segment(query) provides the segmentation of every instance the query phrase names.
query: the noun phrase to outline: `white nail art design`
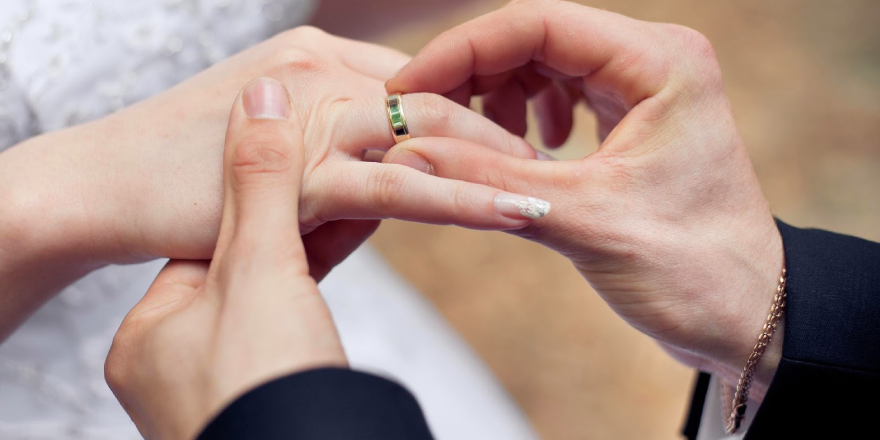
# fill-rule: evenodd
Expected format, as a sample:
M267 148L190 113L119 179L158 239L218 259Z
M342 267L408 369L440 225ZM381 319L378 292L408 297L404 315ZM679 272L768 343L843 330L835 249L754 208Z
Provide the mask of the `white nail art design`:
M495 201L496 207L501 214L509 218L522 219L536 219L546 216L550 211L550 203L541 199L515 194L505 193L501 193L496 196Z
M551 206L550 203L544 200L532 197L528 197L524 200L521 200L513 203L520 211L523 216L528 218L535 219L546 216L550 211Z

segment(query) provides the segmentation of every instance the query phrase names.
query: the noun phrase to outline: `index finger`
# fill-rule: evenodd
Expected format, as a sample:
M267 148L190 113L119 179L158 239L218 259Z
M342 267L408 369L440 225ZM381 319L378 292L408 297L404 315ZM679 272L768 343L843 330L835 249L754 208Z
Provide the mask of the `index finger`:
M527 64L533 61L545 65L555 72L572 77L584 77L608 69L628 75L611 75L627 87L619 89L631 105L657 93L664 82L662 63L649 62L659 42L652 36L651 25L621 15L566 2L533 0L514 3L445 32L432 41L385 86L390 93L425 92L447 94L464 85L473 78L495 76Z

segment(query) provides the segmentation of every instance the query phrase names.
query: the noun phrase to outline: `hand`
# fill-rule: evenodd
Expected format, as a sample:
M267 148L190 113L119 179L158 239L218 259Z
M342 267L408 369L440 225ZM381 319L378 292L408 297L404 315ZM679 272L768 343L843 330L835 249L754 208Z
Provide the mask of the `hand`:
M0 199L5 209L0 214L0 297L0 340L53 293L94 268L111 263L129 263L160 257L203 259L212 256L222 214L221 151L230 102L249 79L269 75L288 86L305 137L306 161L300 205L300 228L309 251L312 274L318 280L369 236L381 218L392 217L434 223L452 223L474 228L497 229L521 228L531 222L508 202L516 195L503 194L495 188L427 176L409 168L361 161L365 150L386 150L394 145L385 108L383 82L409 58L387 48L330 36L314 28L302 27L282 34L229 59L166 92L101 120L27 141L0 155ZM405 109L411 134L429 141L449 136L470 140L520 157L535 158L532 146L482 117L437 95L416 94L405 97Z
M310 273L299 229L298 203L303 173L306 165L302 131L282 85L272 80L257 80L248 84L234 104L230 119L223 162L225 194L219 240L211 263L173 260L162 271L145 296L125 318L113 342L105 367L107 382L146 439L193 439L210 418L236 397L261 383L290 373L321 366L346 366L347 362L330 314Z
M243 85L253 77L270 76L282 82L293 92L293 103L303 127L307 158L300 211L302 232L306 235L325 223L343 219L377 219L393 217L436 223L454 223L477 228L519 228L529 223L529 219L505 217L494 208L496 189L425 176L410 169L363 162L364 150L388 150L393 144L385 108L383 82L409 58L390 49L335 37L313 28L303 27L284 33L223 62L168 91L94 123L77 127L52 141L20 146L3 155L4 181L19 182L13 200L30 212L45 211L62 190L72 199L63 214L66 235L78 235L77 245L89 245L91 253L109 262L138 261L155 257L206 258L212 253L219 225L221 198L220 153L229 105ZM405 106L412 136L430 138L452 136L470 140L518 156L534 158L535 152L527 143L480 116L433 94L418 94L406 97ZM34 182L39 164L48 164L55 178Z
M534 96L544 139L553 146L563 143L571 127L571 107L583 98L596 113L603 142L598 151L578 161L527 161L463 140L446 139L430 143L417 139L397 145L385 157L385 162L413 164L438 176L491 185L507 191L535 195L553 203L553 214L515 233L550 246L570 258L595 290L630 324L661 342L679 359L731 379L738 378L765 320L783 263L781 239L734 122L711 44L696 31L675 25L648 23L566 2L535 0L518 2L449 31L432 41L386 85L390 92L440 92L463 102L473 94L485 94L486 106L497 121L517 133L525 132L525 100ZM782 330L778 330L757 374L758 388L768 383L780 356Z

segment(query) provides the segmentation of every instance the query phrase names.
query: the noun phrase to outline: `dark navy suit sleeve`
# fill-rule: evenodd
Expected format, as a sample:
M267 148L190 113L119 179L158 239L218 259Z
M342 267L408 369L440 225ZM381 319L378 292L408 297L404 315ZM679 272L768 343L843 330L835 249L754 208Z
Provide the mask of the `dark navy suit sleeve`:
M433 439L421 410L413 395L397 383L375 376L346 369L326 368L297 373L271 381L252 390L237 399L212 420L199 436L197 440L362 440L426 440Z
M746 440L770 438L865 438L877 433L876 418L880 411L880 291L880 244L853 237L818 230L797 228L778 222L784 245L788 274L783 353L778 369L747 435Z
M876 418L880 412L880 277L880 244L852 237L814 229L801 229L776 221L783 240L788 278L782 358L766 395L746 435L745 440L769 439L872 438L877 437ZM702 374L697 386L689 419L683 431L688 439L695 439L703 400L698 397L715 398L719 396L705 396L708 382L707 375Z

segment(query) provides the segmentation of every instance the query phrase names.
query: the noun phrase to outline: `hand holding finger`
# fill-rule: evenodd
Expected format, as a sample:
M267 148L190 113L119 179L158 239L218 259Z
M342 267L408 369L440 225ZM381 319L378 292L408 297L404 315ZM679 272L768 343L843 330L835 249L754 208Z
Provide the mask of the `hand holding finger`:
M265 253L270 259L283 254L291 256L289 262L297 266L298 272L307 273L306 260L299 231L298 208L304 161L304 152L298 118L293 118L288 91L281 83L269 78L260 78L248 83L235 103L228 126L223 164L225 179L225 198L222 222L215 258L222 256L226 249L236 240L248 243L248 247L257 247L255 254Z
M193 438L208 420L239 394L273 378L317 367L348 365L331 316L310 275L299 229L298 203L304 166L303 137L286 88L272 79L263 78L250 82L235 101L229 122L224 157L225 200L219 240L210 267L201 262L172 261L165 267L143 300L127 315L116 336L105 366L107 381L146 438ZM353 239L341 242L343 248L361 243L364 231L356 231ZM330 254L318 259L334 265L338 256Z

